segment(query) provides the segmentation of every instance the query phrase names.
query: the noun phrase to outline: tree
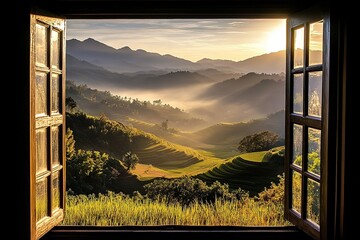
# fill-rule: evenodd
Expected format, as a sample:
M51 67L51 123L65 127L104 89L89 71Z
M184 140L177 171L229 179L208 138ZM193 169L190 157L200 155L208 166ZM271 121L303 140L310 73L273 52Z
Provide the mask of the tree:
M276 134L268 131L263 131L265 132L256 133L252 135L247 136L240 141L239 144L238 150L241 152L248 152L265 151L270 149L276 147L280 146L284 144L282 139Z
M122 160L124 164L127 169L127 171L129 171L133 169L135 169L136 165L139 161L139 159L137 155L132 153L130 151L126 153L123 156Z
M71 113L77 106L77 103L75 101L72 97L67 97L65 101L66 107Z

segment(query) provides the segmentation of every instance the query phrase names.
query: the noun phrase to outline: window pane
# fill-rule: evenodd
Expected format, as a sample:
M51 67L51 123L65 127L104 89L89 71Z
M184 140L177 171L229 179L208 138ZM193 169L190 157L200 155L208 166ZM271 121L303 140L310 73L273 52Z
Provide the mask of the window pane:
M60 164L60 160L59 143L59 128L57 125L56 127L52 127L52 145L51 143L52 151L52 167L54 167Z
M47 170L47 133L46 128L44 128L36 130L36 172L39 173Z
M35 39L36 63L38 64L47 66L47 44L48 32L46 27L42 25L38 24L36 24L36 34L35 32L36 37Z
M321 130L310 128L308 130L308 171L314 173L318 175L320 175L321 155Z
M47 74L42 72L36 72L36 77L35 96L35 111L36 115L46 115L47 113Z
M309 93L308 111L308 115L319 117L321 117L322 99L322 73L323 72L319 71L317 72L313 72L309 73L309 88L308 95Z
M60 76L57 74L52 74L52 82L51 86L52 90L52 94L51 109L53 113L57 113L59 112L60 94Z
M323 21L318 21L320 22L316 22L309 25L310 29L309 42L309 65L323 64L322 63L323 43Z
M58 31L56 31L52 30L51 38L52 60L52 66L59 69L60 67L60 35Z
M46 178L39 181L36 184L36 221L38 221L47 216L48 203L47 184Z
M301 174L295 171L293 171L292 178L292 209L296 211L300 214L301 212L301 186L302 178Z
M314 223L318 225L320 224L320 183L314 181L308 178L307 183L307 203L306 218Z
M299 28L294 31L294 68L296 68L303 67L304 47L304 28Z
M303 112L303 74L294 74L293 79L293 112L296 113L302 114Z
M293 164L297 165L301 167L302 165L302 148L303 138L302 134L303 128L301 125L294 124L293 127Z
M60 208L60 196L61 198L60 189L61 189L60 185L60 181L59 176L60 176L59 172L57 172L53 174L52 185L53 196L52 197L52 210L56 210L56 209Z

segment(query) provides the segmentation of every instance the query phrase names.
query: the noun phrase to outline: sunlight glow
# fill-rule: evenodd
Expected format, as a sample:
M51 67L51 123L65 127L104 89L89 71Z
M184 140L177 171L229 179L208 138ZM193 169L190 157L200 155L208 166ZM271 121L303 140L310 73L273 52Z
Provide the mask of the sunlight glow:
M266 39L265 38L264 47L266 52L274 52L282 50L285 50L286 42L286 30L284 24L278 26L268 33L268 35Z

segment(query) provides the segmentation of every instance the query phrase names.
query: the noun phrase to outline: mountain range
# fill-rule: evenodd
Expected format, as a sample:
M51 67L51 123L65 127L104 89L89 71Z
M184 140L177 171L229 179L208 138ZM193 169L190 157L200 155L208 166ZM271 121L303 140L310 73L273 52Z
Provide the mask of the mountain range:
M263 117L280 110L284 109L285 89L285 75L283 71L285 64L284 53L279 52L262 55L238 62L227 60L217 60L205 59L194 62L168 55L162 55L141 50L132 50L128 47L116 49L90 38L83 41L73 39L67 41L67 79L77 84L84 84L92 88L109 91L114 94L135 98L144 101L160 99L165 103L184 109L195 117L212 123L219 122L238 122Z
M285 50L253 57L242 61L220 60L216 60L205 58L196 62L194 62L177 57L168 54L162 55L140 49L134 50L127 46L117 49L91 38L82 41L75 39L67 40L67 52L74 57L80 60L84 60L95 65L103 67L111 72L126 73L156 71L194 71L209 68L211 68L226 72L235 73L257 72L262 73L280 73L285 71Z
M93 87L104 87L105 85L109 87L119 87L133 89L165 88L182 87L189 85L193 85L207 83L214 83L216 80L196 72L192 72L180 70L175 72L161 72L162 74L150 72L139 72L136 74L129 75L121 73L113 72L103 67L90 63L85 60L80 60L67 53L67 79L72 80L76 80L77 83L89 85Z

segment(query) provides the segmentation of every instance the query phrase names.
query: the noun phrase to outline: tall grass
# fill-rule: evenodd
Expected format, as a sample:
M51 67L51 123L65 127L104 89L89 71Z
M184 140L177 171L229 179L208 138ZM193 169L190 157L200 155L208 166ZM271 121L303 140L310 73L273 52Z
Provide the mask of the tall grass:
M219 199L212 203L202 203L196 202L187 207L177 203L173 203L169 204L164 201L159 200L155 201L148 199L139 199L135 197L130 197L120 194L111 193L97 196L93 195L85 196L86 195L68 196L67 203L66 216L63 225L82 225L105 226L129 226L180 225L203 226L276 226L290 225L284 220L283 213L283 204L278 202L264 201L257 201L253 198L249 198L244 201L226 201Z

